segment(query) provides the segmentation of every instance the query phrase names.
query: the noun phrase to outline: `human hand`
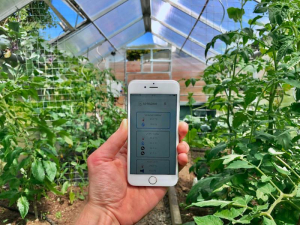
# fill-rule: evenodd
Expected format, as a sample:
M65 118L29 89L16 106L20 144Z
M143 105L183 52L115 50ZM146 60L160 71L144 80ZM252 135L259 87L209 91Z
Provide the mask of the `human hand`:
M127 120L123 120L120 127L101 147L91 154L88 160L89 186L89 197L88 202L77 221L77 225L88 224L99 224L103 225L110 224L133 224L137 222L150 211L154 208L163 197L167 191L167 187L143 187L131 186L127 181L127 139L128 133L127 124ZM187 164L188 160L187 154L189 150L189 145L182 140L188 132L188 125L184 122L180 122L178 128L180 142L177 147L178 155L178 162L181 170Z

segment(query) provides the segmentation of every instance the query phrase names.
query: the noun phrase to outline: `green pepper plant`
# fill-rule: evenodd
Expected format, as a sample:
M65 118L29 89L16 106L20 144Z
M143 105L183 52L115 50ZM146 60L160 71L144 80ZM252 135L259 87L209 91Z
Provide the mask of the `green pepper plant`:
M88 155L102 144L117 128L125 114L123 110L114 105L114 97L106 82L108 79L116 80L110 70L101 71L93 65L88 63L87 59L83 57L76 57L49 44L39 36L39 32L33 30L29 34L28 29L16 21L11 20L0 26L0 50L6 54L0 61L0 199L8 199L11 205L16 204L23 219L29 211L29 202L32 202L36 218L38 218L38 213L37 203L42 196L46 196L49 190L58 195L67 193L68 186L72 184L72 175L66 175L70 170L76 171L82 179L87 166L86 162ZM71 188L69 195L71 203L75 200L75 195ZM82 199L81 193L76 194ZM61 190L58 185L62 186Z

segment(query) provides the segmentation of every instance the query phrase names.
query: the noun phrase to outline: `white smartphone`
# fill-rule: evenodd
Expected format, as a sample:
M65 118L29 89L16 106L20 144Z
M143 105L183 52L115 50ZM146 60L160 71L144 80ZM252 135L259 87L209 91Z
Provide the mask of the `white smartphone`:
M178 173L177 146L179 141L178 132L180 87L177 81L170 80L135 80L130 82L128 89L128 166L127 170L129 184L136 186L174 186L178 180Z

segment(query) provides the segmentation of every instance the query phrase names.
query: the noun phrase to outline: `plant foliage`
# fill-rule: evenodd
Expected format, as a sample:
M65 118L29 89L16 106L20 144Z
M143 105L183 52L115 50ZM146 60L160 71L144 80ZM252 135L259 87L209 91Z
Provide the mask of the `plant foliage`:
M66 179L72 182L74 171L80 178L84 178L84 172L87 166L86 162L88 155L102 144L117 128L125 114L122 110L114 105L114 96L107 84L107 79L116 80L110 70L101 71L88 62L85 57L75 57L50 45L40 37L38 32L28 32L32 27L25 26L11 19L0 27L0 42L5 40L5 45L0 46L2 51L10 52L4 59L0 59L0 199L8 199L11 205L16 203L22 217L25 217L29 209L29 202L33 202L36 210L36 202L49 191L59 194L65 194L70 184ZM71 203L75 200L75 195L71 190L69 194ZM61 192L57 186L63 184Z
M263 0L257 5L254 11L258 16L250 19L248 27L243 27L241 18L244 13L244 6L247 1L243 0L241 4L241 9L233 8L228 9L229 17L241 24L241 29L218 35L207 45L206 52L219 40L225 43L227 47L224 54L218 55L211 59L213 63L206 68L203 78L206 83L204 91L211 96L207 103L207 107L218 110L218 117L209 121L209 126L214 127L209 134L217 141L212 149L206 152L205 158L199 160L191 169L199 173L205 168L208 173L200 173L202 178L191 190L187 197L187 203L192 207L213 207L215 211L212 216L198 217L194 218L196 224L297 224L300 214L299 202L300 198L299 136L300 106L299 100L300 70L300 23L300 6L298 0ZM264 23L260 22L263 17L268 17L268 21Z

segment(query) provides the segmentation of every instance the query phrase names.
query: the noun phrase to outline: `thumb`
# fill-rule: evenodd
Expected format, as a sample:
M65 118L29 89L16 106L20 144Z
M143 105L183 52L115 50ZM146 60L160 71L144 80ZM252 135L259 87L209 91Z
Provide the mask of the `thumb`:
M124 144L126 143L128 135L128 130L127 119L123 119L123 120L118 130L100 147L94 152L93 152L89 158L92 158L96 160L96 161L101 160L112 160L119 151Z

